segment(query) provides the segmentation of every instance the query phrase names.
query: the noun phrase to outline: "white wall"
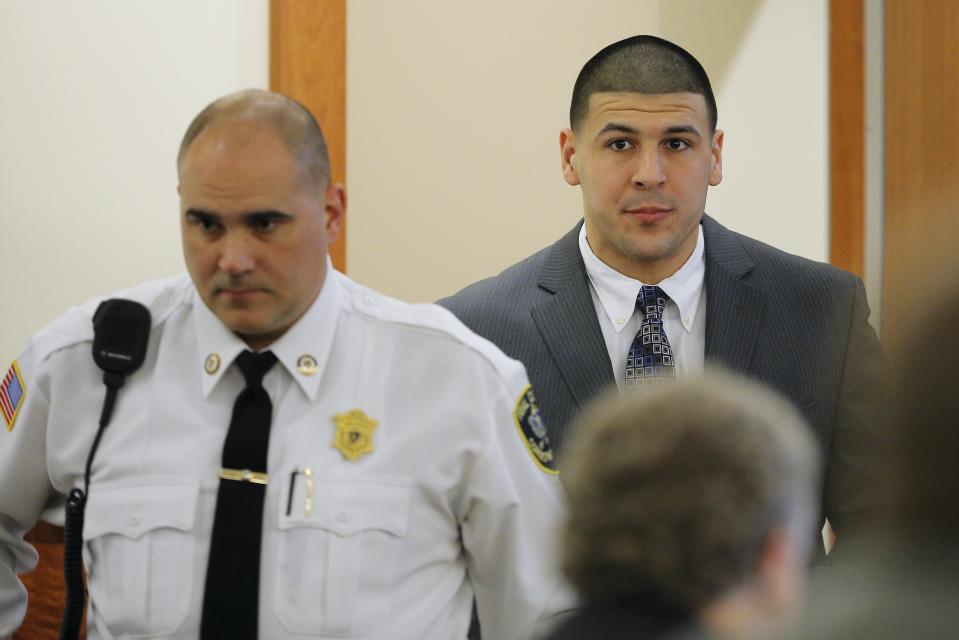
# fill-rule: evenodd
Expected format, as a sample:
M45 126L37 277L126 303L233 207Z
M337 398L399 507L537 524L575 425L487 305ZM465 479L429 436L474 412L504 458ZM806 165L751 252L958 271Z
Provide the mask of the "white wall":
M766 0L756 5L754 16L717 91L721 126L726 131L723 183L710 194L706 210L728 226L793 253L822 261L828 260L829 191L828 100L828 3L824 0Z
M795 253L822 260L828 256L827 111L827 0L608 0L586 3L581 0L487 0L473 3L426 0L387 2L352 0L348 6L348 182L350 197L347 268L353 277L393 295L419 301L431 301L501 269L555 240L581 217L580 190L565 185L560 174L558 133L567 124L570 93L579 69L599 48L631 34L651 33L676 41L697 56L710 74L719 105L719 126L726 131L723 184L710 192L706 210L727 225Z
M0 3L0 255L2 262L0 356L2 371L23 347L29 336L67 307L140 281L183 272L179 238L175 158L180 139L191 118L213 98L236 89L268 85L268 0L97 0L91 3L62 0Z

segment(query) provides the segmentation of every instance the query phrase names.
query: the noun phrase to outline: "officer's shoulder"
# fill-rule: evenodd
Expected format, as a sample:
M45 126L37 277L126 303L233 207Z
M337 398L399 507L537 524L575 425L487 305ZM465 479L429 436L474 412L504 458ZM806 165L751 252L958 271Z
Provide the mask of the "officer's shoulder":
M123 298L141 303L150 310L153 330L165 321L166 317L179 305L188 301L193 285L185 275L148 282L104 296L95 297L78 306L72 307L35 334L31 339L24 357L28 353L34 362L39 363L58 351L86 343L92 342L94 336L92 320L97 308L102 301L112 298Z
M448 310L436 304L408 303L386 295L355 282L341 275L341 284L348 309L353 313L407 337L411 340L421 340L433 347L468 351L489 364L501 377L513 379L520 374L524 379L526 374L522 364L506 355L491 342L473 332Z

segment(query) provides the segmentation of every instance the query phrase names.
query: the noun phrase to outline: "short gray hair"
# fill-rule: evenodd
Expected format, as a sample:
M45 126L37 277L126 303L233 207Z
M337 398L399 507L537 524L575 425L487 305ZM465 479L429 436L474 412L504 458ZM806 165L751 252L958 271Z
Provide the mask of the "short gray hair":
M769 389L727 372L714 370L699 378L685 378L649 389L625 399L612 394L595 403L580 421L562 468L571 506L563 543L563 570L588 602L641 598L692 612L753 576L761 550L773 528L792 527L801 539L811 538L818 506L820 464L818 450L806 423L789 403Z
M274 127L288 149L299 161L305 175L313 186L325 188L330 180L330 168L328 150L322 130L315 118L305 106L290 97L278 93L257 89L250 89L226 95L210 103L195 117L188 127L181 142L177 157L178 168L192 144L201 133L213 124L230 119L267 124Z

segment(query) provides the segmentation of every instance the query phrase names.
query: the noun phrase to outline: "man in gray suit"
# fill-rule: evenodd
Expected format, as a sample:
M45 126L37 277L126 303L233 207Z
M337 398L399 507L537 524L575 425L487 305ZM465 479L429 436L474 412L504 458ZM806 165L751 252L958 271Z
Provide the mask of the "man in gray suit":
M812 427L825 459L823 513L840 537L860 524L867 510L880 422L878 402L884 358L875 333L867 323L869 312L862 282L852 274L786 253L729 230L704 213L707 190L721 181L724 132L716 129L717 111L708 77L698 61L677 45L651 36L636 36L605 47L584 66L574 86L569 127L560 134L564 180L582 189L585 220L553 244L499 274L440 301L472 329L526 364L552 444L547 456L561 450L573 417L588 401L605 388L616 385L628 392L672 375L696 375L707 362L720 364L770 385L792 401Z

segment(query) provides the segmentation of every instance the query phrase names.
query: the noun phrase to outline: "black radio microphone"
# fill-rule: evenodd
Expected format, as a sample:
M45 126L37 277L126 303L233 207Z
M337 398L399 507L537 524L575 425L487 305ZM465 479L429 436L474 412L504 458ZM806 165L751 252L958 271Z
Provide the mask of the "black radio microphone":
M126 377L138 369L145 359L151 325L151 315L148 309L140 303L123 299L108 299L100 304L93 317L94 334L93 358L98 367L104 371L103 381L107 389L98 429L86 461L83 489L75 488L70 491L65 508L64 549L64 575L67 599L60 632L61 640L72 640L78 637L85 606L85 588L82 566L83 522L93 460L104 430L110 420L118 391L124 384Z
M109 422L117 389L123 386L126 376L132 373L142 365L146 354L151 322L151 316L149 310L141 304L130 300L120 299L109 299L100 304L93 317L94 334L93 357L95 362L104 372L104 384L108 387L107 400L104 405L101 417L101 424Z

